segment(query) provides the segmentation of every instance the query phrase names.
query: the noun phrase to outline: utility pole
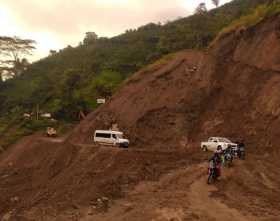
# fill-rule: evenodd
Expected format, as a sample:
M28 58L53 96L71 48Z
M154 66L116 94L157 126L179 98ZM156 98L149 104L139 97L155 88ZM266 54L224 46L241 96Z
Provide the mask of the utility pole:
M39 120L39 104L37 104L36 109L36 119Z

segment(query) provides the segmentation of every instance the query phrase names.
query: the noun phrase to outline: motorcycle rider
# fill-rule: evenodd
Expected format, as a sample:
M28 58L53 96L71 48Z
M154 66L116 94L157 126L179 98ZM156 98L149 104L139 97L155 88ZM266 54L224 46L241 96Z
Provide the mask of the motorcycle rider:
M215 178L219 178L217 177L221 176L221 158L220 154L215 152L213 156L210 158L209 163L209 169L214 169L215 174Z
M220 146L218 146L215 152L216 153L220 155L223 153L222 147Z
M228 146L223 152L225 162L227 161L231 162L229 163L232 164L234 152L232 147L233 146L229 145Z

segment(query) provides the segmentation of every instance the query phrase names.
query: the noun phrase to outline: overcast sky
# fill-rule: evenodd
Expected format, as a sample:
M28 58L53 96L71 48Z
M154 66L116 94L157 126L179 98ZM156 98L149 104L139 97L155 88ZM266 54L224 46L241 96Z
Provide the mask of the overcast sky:
M34 58L39 58L48 55L49 49L60 49L70 45L75 46L82 40L86 31L94 31L100 36L104 36L111 37L123 33L126 29L135 28L150 22L164 22L189 15L193 12L196 6L201 2L205 2L208 8L212 8L211 0L117 0L0 0L0 35L18 36L26 38L31 38L37 41L37 49ZM229 0L221 0L221 4L231 1Z

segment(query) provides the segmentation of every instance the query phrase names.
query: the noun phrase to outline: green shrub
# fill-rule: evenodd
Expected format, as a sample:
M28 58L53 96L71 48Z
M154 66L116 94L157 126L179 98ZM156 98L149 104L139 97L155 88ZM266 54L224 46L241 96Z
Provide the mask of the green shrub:
M241 27L243 28L247 28L255 25L262 21L264 19L271 16L276 14L280 12L280 3L275 3L277 2L270 4L263 4L254 9L250 14L240 17L239 19L234 21L227 27L223 29L222 30L217 37L218 38L226 34L234 31Z
M37 120L34 119L30 120L25 120L22 125L22 128L24 128L28 130L33 131L45 130L46 128L47 127L52 126L50 127L55 126L55 123L50 121L49 119L41 119Z
M168 54L164 56L155 62L153 65L164 65L168 63L170 61L175 57L176 53L172 53Z

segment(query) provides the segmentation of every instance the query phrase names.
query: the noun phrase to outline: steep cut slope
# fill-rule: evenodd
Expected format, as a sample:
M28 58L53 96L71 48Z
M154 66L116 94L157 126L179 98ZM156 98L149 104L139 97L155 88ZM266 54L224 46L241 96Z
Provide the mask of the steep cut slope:
M280 189L279 135L280 95L278 90L280 83L280 45L279 36L280 18L278 14L246 30L239 30L222 37L205 53L193 51L183 51L137 73L128 80L109 102L87 117L69 136L65 141L48 141L38 136L28 138L14 146L0 157L0 215L7 220L106 220L110 221L131 220L141 221L152 220L164 221L177 220L193 220L274 221L279 220L280 201L278 197ZM244 139L248 147L248 156L245 161L234 160L234 167L223 171L222 179L216 185L210 186L205 185L207 154L201 152L198 144L201 140L214 135ZM108 129L115 122L132 141L131 149L125 150L107 147L99 147L92 145L92 134L95 129ZM99 207L103 197L109 198L109 208Z
M166 64L155 65L136 74L128 80L122 89L106 104L90 115L74 132L70 139L74 142L92 142L92 134L95 129L109 129L113 123L118 123L119 127L131 138L133 144L147 148L157 143L161 149L184 147L192 141L199 141L215 134L235 138L246 138L247 143L253 146L278 146L280 137L278 131L280 108L280 99L278 87L280 78L279 73L280 69L279 56L280 49L278 37L279 17L275 16L249 29L245 32L237 32L223 38L204 55L198 52L182 52ZM197 68L196 72L192 68Z
M113 123L117 123L119 127L127 133L133 144L142 145L163 145L168 149L168 145L174 143L174 149L180 139L184 144L188 143L187 131L192 127L191 123L195 123L195 119L199 114L199 105L201 96L200 91L196 91L202 83L196 79L197 74L195 70L200 66L204 56L201 52L191 51L187 51L174 55L174 58L168 58L139 72L127 81L122 89L116 93L114 97L106 104L90 115L80 126L76 128L72 136L70 136L70 140L76 143L92 142L92 136L95 129L109 129Z

